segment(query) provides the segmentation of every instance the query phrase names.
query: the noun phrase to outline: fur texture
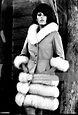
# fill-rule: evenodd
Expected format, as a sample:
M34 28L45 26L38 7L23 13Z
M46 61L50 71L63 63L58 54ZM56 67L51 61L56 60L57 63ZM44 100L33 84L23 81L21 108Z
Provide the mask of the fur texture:
M39 84L30 84L29 93L43 96L57 97L59 96L59 89L58 88L54 86L50 86Z
M17 91L22 93L23 94L27 94L27 93L29 90L29 83L24 83L18 82L17 85Z
M59 105L59 102L57 98L53 98L55 99L49 97L49 98L36 95L26 95L24 102L24 106L32 106L36 108L44 109L51 110L53 111L57 109Z
M19 75L19 81L21 82L25 82L23 83L27 82L26 83L29 81L32 81L33 77L32 74L24 73L26 72L21 72Z
M17 93L17 95L15 97L15 102L16 102L18 106L22 106L23 103L25 98L25 95L21 94L22 93Z
M55 75L41 74L34 74L34 76L31 75L33 74L24 73L26 72L21 72L19 75L19 81L22 82L26 83L25 82L27 83L28 81L32 81L33 85L34 83L37 84L38 83L39 84L43 84L53 86L58 86L59 82L59 77Z
M65 72L68 70L69 66L69 62L68 61L63 59L59 57L54 58L52 57L50 61L51 66L58 68L57 69L62 71Z
M58 97L59 95L59 89L55 86L49 86L41 84L30 84L30 85L29 87L29 83L23 83L19 82L18 84L17 82L17 91L23 93L23 94L27 94L28 91L29 93L38 95L45 96Z
M14 60L14 64L16 68L17 67L19 69L20 69L20 65L23 63L24 64L28 63L28 57L24 56L16 56Z
M43 28L37 33L37 31L38 25L36 24L32 24L29 28L27 37L28 41L32 44L36 44L42 40L45 36L52 32L57 31L58 31L58 25L55 23L53 22L49 24Z

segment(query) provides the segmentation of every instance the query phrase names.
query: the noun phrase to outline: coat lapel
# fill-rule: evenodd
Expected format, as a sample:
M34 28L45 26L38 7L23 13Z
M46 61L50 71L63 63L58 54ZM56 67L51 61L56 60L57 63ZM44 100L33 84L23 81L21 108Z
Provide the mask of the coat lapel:
M38 43L46 37L44 36L46 36L50 33L54 31L58 31L58 25L55 23L53 22L47 25L43 28L37 33L38 25L36 24L32 24L29 29L28 32L27 38L30 43L33 44L33 45Z

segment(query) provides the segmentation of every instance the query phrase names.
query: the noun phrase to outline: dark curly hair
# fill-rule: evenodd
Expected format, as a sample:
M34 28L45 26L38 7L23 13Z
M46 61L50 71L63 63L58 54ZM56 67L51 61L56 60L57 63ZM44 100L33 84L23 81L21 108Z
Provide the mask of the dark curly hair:
M40 12L42 12L46 17L47 15L47 24L51 23L52 22L58 23L57 22L57 20L55 14L53 10L49 5L44 3L39 3L41 4L37 5L35 9L34 9L32 14L33 22L34 23L38 24L37 20L36 22L37 17L37 13Z

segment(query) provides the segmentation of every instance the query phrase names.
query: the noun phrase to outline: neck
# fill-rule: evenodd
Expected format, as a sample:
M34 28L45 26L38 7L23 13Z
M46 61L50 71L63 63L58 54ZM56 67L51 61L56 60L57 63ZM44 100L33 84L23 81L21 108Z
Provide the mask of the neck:
M42 28L46 26L47 25L39 25L39 29L41 30Z
M38 32L44 27L40 25L39 26L37 30L37 32Z
M42 25L39 25L39 26L40 31L43 27Z

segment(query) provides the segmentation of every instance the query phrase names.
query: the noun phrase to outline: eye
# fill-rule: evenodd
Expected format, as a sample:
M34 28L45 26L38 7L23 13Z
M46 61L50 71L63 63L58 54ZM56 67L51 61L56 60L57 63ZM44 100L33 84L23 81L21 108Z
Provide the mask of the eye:
M41 12L40 12L36 15L39 16L43 16L45 15Z
M41 16L43 14L39 13L38 12L37 16Z

